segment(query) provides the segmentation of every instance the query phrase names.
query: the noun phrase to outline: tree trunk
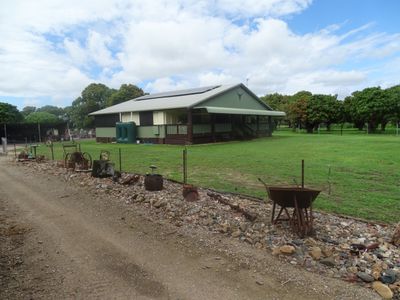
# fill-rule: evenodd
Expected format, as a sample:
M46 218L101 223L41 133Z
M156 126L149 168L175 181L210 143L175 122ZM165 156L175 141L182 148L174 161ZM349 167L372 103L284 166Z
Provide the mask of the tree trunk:
M385 131L386 126L388 122L386 121L382 121L381 124L381 131Z
M326 123L327 131L331 131L331 123Z
M375 132L376 130L377 125L376 125L375 121L371 121L369 122L368 123L368 132L371 133Z
M359 131L362 131L364 127L365 123L364 125L364 122L358 121L359 122L355 122L354 125L357 129L358 128Z

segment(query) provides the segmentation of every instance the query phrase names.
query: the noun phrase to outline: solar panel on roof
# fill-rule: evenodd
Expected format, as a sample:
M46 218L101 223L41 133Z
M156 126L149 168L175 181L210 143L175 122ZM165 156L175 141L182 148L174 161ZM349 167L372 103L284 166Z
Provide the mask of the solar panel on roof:
M212 86L204 87L189 89L174 91L159 93L148 95L147 95L134 99L136 101L147 100L151 99L162 98L178 96L192 95L197 94L201 94L219 87L219 85L215 86Z

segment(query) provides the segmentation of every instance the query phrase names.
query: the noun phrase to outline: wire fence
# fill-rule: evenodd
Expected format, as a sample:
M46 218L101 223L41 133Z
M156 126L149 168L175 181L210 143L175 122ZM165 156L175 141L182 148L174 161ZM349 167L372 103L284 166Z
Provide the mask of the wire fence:
M243 194L265 199L267 195L264 186L257 180L260 178L269 185L300 185L302 180L301 171L301 160L305 158L305 186L322 190L319 200L327 210L343 212L350 210L362 217L371 217L382 220L392 219L399 220L400 196L396 187L400 186L400 177L397 171L400 167L400 160L389 147L379 149L387 154L375 154L377 148L368 152L369 147L380 145L375 138L360 141L356 149L351 149L354 139L347 137L349 144L343 144L340 149L335 143L326 145L318 143L320 150L315 151L314 139L305 139L300 142L296 139L285 139L283 133L281 138L249 141L245 142L232 142L216 144L186 146L142 144L101 144L90 141L71 143L61 143L29 145L27 151L34 152L38 155L44 155L47 159L64 162L66 152L79 151L90 156L92 160L99 160L102 152L107 151L116 171L140 174L151 173L150 166L156 165L155 173L160 174L165 178L180 182L186 182L198 187L211 188L216 190ZM270 148L279 141L279 144L287 143L288 147ZM348 152L350 157L343 156L342 151ZM398 141L395 136L388 142ZM365 141L370 141L367 147Z
M367 134L376 135L385 135L400 136L400 127L392 127L394 126L387 127L383 132L381 129L377 129L373 132L369 132L367 127L361 129L350 127L345 127L341 128L341 127L335 125L329 129L325 127L320 127L314 130L312 134L319 134L342 135L364 135L362 134L369 135ZM292 132L308 134L308 132L303 127L302 129L296 128L291 128L282 125L277 128L278 131L288 131Z

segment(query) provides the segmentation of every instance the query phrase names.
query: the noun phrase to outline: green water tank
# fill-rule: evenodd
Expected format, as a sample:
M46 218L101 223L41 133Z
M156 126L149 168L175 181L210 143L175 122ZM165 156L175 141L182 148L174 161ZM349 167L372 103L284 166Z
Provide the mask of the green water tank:
M117 143L136 143L136 124L133 122L124 122L122 123L116 123L116 137Z

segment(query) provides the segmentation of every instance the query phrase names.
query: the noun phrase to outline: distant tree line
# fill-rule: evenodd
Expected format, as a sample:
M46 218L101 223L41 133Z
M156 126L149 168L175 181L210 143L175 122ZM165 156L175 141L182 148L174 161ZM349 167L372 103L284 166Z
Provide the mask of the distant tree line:
M389 122L395 123L400 121L400 84L386 89L375 87L366 88L361 91L354 92L343 100L338 100L336 95L313 94L307 91L301 91L293 95L284 95L276 93L263 96L261 99L274 109L286 112L285 122L292 128L304 128L310 133L314 132L323 123L329 131L332 124L353 123L356 128L363 129L366 124L370 133L379 129L384 131ZM57 124L64 122L69 122L71 128L82 129L94 128L94 120L89 113L145 95L142 89L132 84L122 84L118 90L99 83L91 83L82 91L80 96L74 100L70 106L64 108L48 105L38 108L31 106L25 106L21 112L13 105L0 102L0 124L7 123L36 123Z
M274 109L286 112L286 117L284 121L293 129L298 128L306 129L307 133L313 133L321 124L325 124L329 131L332 124L336 124L353 123L355 128L362 130L366 125L369 132L375 132L379 127L383 132L389 122L396 123L400 122L400 84L386 89L375 87L366 88L361 91L356 91L342 101L337 99L337 95L313 94L307 91L301 91L293 95L271 94L261 97L261 99Z
M83 129L94 128L93 117L88 116L89 113L144 95L143 90L132 84L122 84L118 90L110 88L103 84L97 83L90 84L82 91L80 96L72 102L71 106L63 108L55 106L48 105L38 108L34 106L26 106L20 111L13 105L6 103L0 102L0 124L21 123L34 124L52 124L57 125L64 122L69 122L72 128Z

